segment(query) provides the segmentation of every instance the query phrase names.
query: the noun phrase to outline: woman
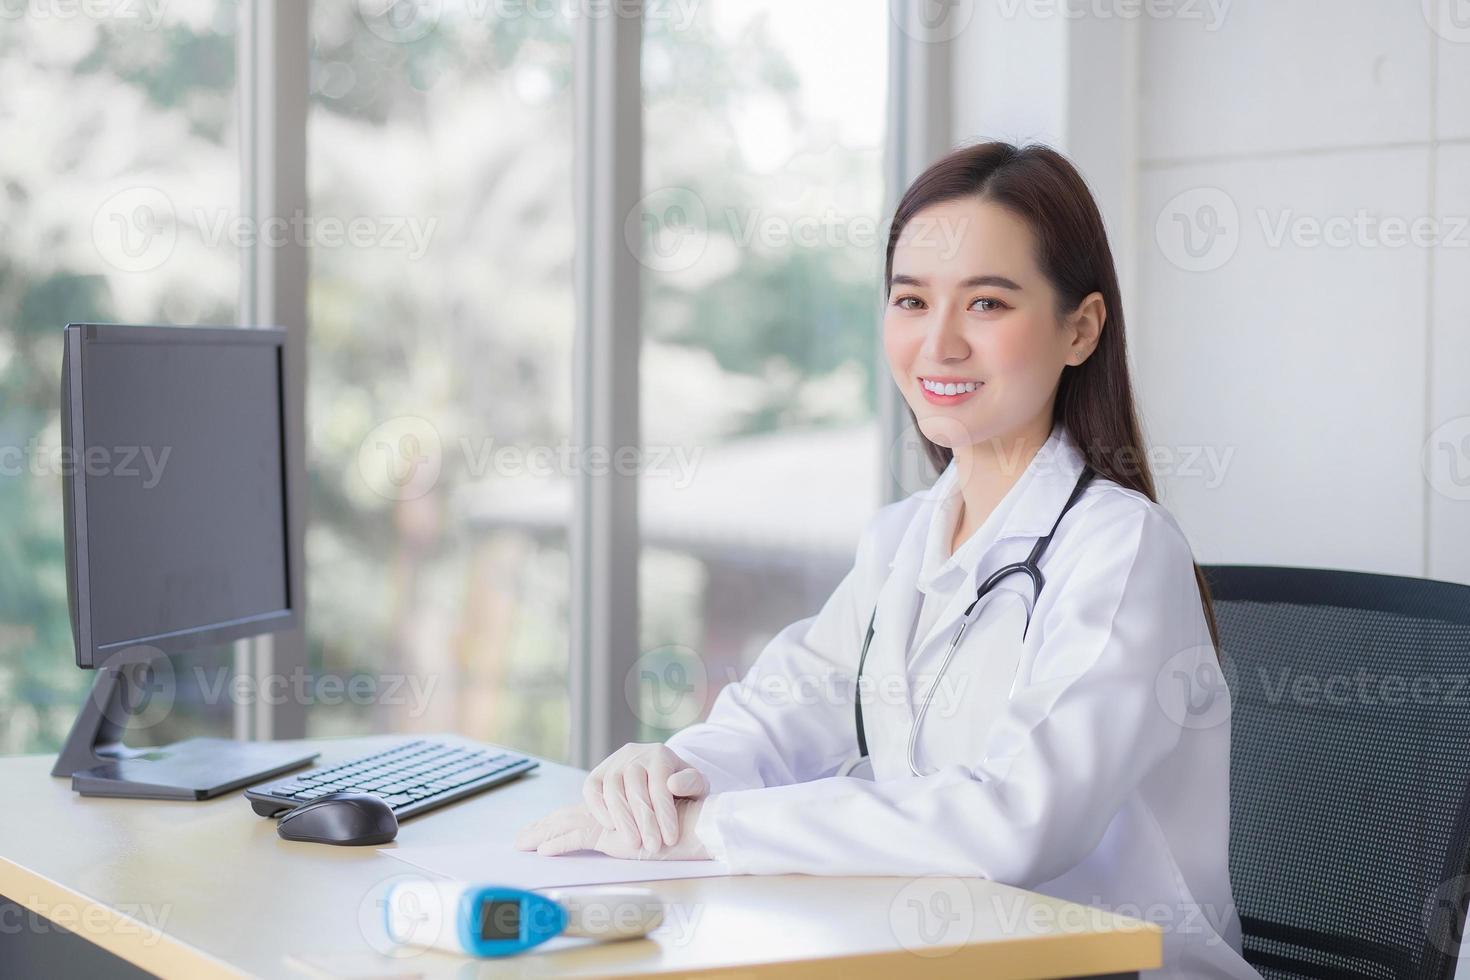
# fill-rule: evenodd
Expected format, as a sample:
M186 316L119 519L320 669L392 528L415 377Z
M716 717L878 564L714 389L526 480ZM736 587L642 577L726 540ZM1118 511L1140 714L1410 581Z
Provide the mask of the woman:
M1118 284L1101 217L1080 175L1048 147L986 143L958 150L933 165L905 192L889 232L884 344L889 366L941 475L932 488L881 509L863 534L852 569L817 615L776 635L741 682L722 689L707 719L658 744L625 745L588 775L583 802L523 829L517 845L551 855L590 847L621 857L722 860L741 873L980 876L1158 922L1165 930L1165 973L1186 976L1258 977L1239 954L1241 932L1228 877L1228 690L1209 691L1203 712L1190 689L1218 671L1209 594L1178 524L1156 500L1133 405ZM1034 554L1036 575L1015 566ZM872 754L855 765L857 746Z

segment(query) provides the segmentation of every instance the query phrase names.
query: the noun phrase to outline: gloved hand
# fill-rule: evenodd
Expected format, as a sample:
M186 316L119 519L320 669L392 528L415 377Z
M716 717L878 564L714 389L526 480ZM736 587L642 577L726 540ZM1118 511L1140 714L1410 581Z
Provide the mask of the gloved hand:
M701 798L709 792L708 778L661 743L628 743L613 753L591 771L584 783L583 798L589 810L603 828L621 832L629 836L636 848L673 847L680 839L676 800Z
M515 845L520 850L534 850L540 855L553 856L581 850L596 850L613 857L646 860L707 860L711 858L694 829L705 800L681 800L676 803L676 844L667 847L656 837L651 847L645 847L623 830L605 828L584 804L575 804L559 809L523 828L516 836Z

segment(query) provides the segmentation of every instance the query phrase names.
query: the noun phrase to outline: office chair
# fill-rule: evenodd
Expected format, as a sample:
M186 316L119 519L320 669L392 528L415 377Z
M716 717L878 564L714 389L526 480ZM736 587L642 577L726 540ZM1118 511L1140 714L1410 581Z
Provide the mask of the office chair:
M1245 956L1266 978L1452 978L1470 891L1470 586L1384 575L1285 567L1215 566L1204 569L1214 597L1224 672L1232 697L1230 872L1243 930Z

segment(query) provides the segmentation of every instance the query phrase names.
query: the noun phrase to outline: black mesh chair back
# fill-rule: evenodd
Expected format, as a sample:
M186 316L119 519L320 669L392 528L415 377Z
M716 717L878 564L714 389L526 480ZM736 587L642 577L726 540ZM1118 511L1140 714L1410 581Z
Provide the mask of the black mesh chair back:
M1408 578L1326 570L1249 566L1215 566L1204 569L1215 599L1223 667L1232 695L1230 871L1243 929L1245 957L1267 978L1451 978L1454 972L1470 887L1470 586Z

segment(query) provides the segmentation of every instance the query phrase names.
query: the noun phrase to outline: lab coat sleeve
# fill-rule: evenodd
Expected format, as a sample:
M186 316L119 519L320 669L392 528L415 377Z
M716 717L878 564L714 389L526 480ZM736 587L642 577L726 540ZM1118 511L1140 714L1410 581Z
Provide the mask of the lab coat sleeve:
M928 776L875 781L833 776L798 785L723 793L706 802L697 831L737 873L973 875L1025 887L1048 881L1080 862L1093 850L1127 797L1179 741L1185 705L1180 685L1158 684L1159 675L1178 652L1210 644L1187 543L1167 513L1121 496L1111 517L1084 525L1076 560L1062 580L1046 584L1055 597L1037 610L1047 628L1024 685L1016 690L971 765L951 764Z
M881 514L864 534L853 566L816 615L791 624L771 639L741 680L726 685L717 696L705 721L689 726L667 739L666 745L707 776L712 794L795 783L832 774L848 757L856 755L853 697L857 661L869 611L864 605L876 591L873 569L878 561L887 567L874 529L883 519Z

